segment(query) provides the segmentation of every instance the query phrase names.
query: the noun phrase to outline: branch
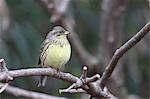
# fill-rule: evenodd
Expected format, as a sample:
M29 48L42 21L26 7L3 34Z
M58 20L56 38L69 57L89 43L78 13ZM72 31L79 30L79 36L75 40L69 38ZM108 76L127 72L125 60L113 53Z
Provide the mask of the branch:
M65 99L67 98L61 97L51 96L49 95L37 92L30 91L15 87L8 85L6 89L5 90L6 92L13 95L17 97L22 97L34 99ZM3 87L5 85L2 83L0 83L0 87Z
M102 77L101 78L100 85L103 89L106 84L108 80L115 68L119 60L124 54L126 52L141 40L145 35L149 33L150 29L150 22L148 22L141 30L128 41L118 49L116 50L113 56L108 65L103 73Z
M92 77L87 77L87 67L83 67L83 71L80 78L76 77L69 73L64 73L60 71L55 70L57 69L47 68L43 68L27 69L13 70L9 71L9 69L6 74L6 71L0 73L0 81L6 81L10 82L8 80L8 76L12 77L13 78L29 76L37 76L46 75L56 78L72 83L73 83L70 87L65 90L60 90L60 92L79 93L77 92L84 93L82 92L87 93L93 97L110 97L108 96L110 95L105 92L100 90L96 90L90 89L91 88L87 86L90 84L94 89L98 88L101 89L100 86L95 85L94 82L98 81L100 79L100 75L97 74ZM8 84L5 88L5 85L3 85L2 90L3 91L9 86Z
M0 75L0 81L5 80L6 80L8 75L14 78L19 77L30 76L34 76L47 75L60 79L61 79L68 82L75 83L78 79L78 77L76 77L69 73L58 72L57 70L50 68L34 68L32 69L24 69L16 70L8 71L8 73L2 72Z
M67 93L65 92L70 93L86 93L90 94L91 97L103 98L107 98L114 99L113 97L114 97L110 92L109 93L107 89L107 92L105 89L103 92L97 82L98 80L99 82L100 76L101 75L96 74L96 75L88 79L87 76L87 67L85 66L84 65L82 73L80 77L81 78L77 80L76 83L74 83L69 87L66 89L62 89L58 91L61 93L63 92ZM93 82L90 82L91 81Z

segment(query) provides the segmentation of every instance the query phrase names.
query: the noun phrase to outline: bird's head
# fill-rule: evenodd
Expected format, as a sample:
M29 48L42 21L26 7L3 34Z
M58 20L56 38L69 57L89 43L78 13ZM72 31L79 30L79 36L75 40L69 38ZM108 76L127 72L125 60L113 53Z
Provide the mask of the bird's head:
M51 40L60 39L66 39L66 36L70 33L64 29L64 28L60 26L56 26L52 29L53 30L49 32L47 36L47 38Z

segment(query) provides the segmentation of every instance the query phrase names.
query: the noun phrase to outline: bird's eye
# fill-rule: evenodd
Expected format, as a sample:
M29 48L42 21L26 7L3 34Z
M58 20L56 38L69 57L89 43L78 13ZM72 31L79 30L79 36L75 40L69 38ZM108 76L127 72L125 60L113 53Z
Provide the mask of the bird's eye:
M63 34L63 31L60 31L60 34Z

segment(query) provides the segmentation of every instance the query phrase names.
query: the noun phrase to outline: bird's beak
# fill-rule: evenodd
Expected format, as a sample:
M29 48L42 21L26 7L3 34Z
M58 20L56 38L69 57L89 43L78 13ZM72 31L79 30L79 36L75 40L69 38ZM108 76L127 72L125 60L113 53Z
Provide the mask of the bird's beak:
M67 31L63 34L67 35L71 33L70 32Z

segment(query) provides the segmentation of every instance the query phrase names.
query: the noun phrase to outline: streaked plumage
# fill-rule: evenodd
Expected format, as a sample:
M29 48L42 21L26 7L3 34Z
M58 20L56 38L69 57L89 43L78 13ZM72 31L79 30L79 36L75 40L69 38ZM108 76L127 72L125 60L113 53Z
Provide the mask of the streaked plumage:
M67 36L65 36L69 33L62 28L63 27L57 26L53 28L52 31L49 32L46 38L42 44L41 46L40 55L38 63L38 65L41 65L43 67L50 67L58 69L60 69L69 61L71 53L71 47L68 40L67 41ZM42 79L39 83L39 86L44 86L44 83L46 83L42 81L43 79L45 77L42 77Z

